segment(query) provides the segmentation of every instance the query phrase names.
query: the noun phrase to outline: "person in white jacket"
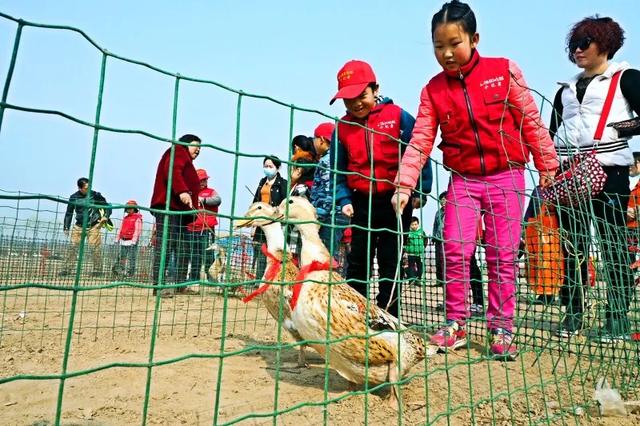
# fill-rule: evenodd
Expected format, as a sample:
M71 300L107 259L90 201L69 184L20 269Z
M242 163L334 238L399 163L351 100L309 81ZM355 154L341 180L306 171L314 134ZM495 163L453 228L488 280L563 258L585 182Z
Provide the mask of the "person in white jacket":
M619 137L614 127L605 127L600 139L596 141L596 133L610 86L615 90L610 112L604 119L606 124L627 120L640 113L640 71L630 68L627 63L610 62L624 42L624 31L617 22L607 17L588 17L575 24L567 36L567 49L570 60L582 71L561 85L555 97L550 129L557 152L563 160L575 154L594 151L607 176L606 184L598 196L572 206L561 206L558 210L561 232L565 235L564 248L566 273L560 296L566 314L556 334L566 338L577 334L583 329L583 316L586 291L589 287L588 264L592 220L596 230L604 268L600 276L608 284L604 327L598 330L594 337L604 343L627 338L630 326L627 315L633 290L633 279L629 266L632 261L626 242L626 214L629 195L629 166L633 164L633 157L627 138Z

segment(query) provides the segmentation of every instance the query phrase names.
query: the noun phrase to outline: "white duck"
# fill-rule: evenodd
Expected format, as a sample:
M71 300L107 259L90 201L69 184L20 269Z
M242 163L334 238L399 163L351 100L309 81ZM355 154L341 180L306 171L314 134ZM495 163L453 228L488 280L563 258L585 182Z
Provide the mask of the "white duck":
M264 304L267 310L278 323L282 314L282 325L291 335L298 342L303 340L291 320L291 309L290 304L292 293L292 288L291 284L295 282L299 270L289 253L284 257L284 237L281 223L270 218L277 214L277 209L266 203L260 202L254 202L243 216L245 218L235 222L234 228L249 227L260 227L265 234L267 250L265 254L267 258L267 267L262 278L265 282L253 293L243 300L247 302L257 296ZM301 345L299 350L298 367L307 366L305 358L305 345ZM281 292L283 297L283 301L281 304ZM283 276L282 265L285 269Z
M208 276L211 281L216 282L223 282L226 270L226 252L223 246L216 243L214 243L205 249L208 251L215 251L215 258L208 270ZM202 280L206 279L206 277L204 278L201 277Z
M329 363L339 374L354 384L363 384L365 380L374 385L387 382L396 382L407 374L410 369L427 355L424 339L403 326L396 318L373 303L366 309L367 301L363 296L348 285L338 273L327 270L331 257L318 235L319 227L316 221L315 208L303 197L292 197L279 205L279 219L292 219L301 234L302 245L299 281L294 285L292 321L302 337L309 341L332 342L327 344L310 344L321 354L328 350ZM396 408L398 402L397 389L393 385L389 402ZM429 355L435 354L436 348L429 347Z

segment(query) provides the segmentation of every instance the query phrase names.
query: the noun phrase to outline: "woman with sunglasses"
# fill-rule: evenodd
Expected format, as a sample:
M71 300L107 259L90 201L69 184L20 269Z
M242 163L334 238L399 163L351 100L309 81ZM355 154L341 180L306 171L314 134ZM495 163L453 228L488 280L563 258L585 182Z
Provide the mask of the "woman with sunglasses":
M607 282L604 327L593 333L603 343L621 340L629 336L630 326L627 315L633 290L633 279L629 266L632 260L626 244L625 221L629 193L629 166L633 164L633 157L627 138L619 137L615 129L606 126L599 142L593 141L611 84L615 90L609 114L605 118L607 124L633 118L633 112L640 114L640 71L630 68L626 62L609 62L624 43L624 32L618 23L607 17L596 17L585 18L573 26L567 37L568 58L582 70L579 74L562 83L555 97L550 129L559 156L564 159L579 152L594 151L607 176L605 187L598 196L578 205L558 207L561 231L564 235L565 275L560 297L566 309L565 317L556 333L560 337L570 337L579 333L583 326L584 294L589 287L587 267L591 237L591 219L595 219L596 239L601 256L603 271L602 278Z

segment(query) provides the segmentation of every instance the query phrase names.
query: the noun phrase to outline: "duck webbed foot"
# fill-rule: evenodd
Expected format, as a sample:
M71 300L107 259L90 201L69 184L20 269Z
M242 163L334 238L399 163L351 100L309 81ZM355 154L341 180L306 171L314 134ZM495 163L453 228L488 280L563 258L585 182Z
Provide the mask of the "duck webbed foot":
M306 358L305 351L306 345L301 345L299 349L298 360L297 368L309 368L309 364L306 362Z

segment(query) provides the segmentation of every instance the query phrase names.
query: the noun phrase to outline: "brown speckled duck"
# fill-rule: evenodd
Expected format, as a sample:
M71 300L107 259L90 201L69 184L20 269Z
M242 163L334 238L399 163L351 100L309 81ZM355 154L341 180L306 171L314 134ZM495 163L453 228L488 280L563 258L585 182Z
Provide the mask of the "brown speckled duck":
M303 197L291 197L278 207L278 220L291 219L300 232L302 243L300 273L292 294L292 320L295 327L304 339L310 341L332 341L329 345L311 344L321 355L328 349L329 364L342 376L354 384L362 384L366 380L373 385L388 382L396 382L405 376L411 368L427 356L435 354L436 348L426 347L424 339L405 327L393 316L373 303L369 303L360 293L350 287L338 273L329 270L330 254L318 236L319 226L316 222L315 208ZM391 406L397 407L397 390L394 385L390 397Z
M259 288L251 294L243 299L245 303L256 297L263 302L270 315L279 323L280 309L282 310L282 325L292 336L297 341L303 340L291 321L291 310L290 303L292 295L292 284L300 271L289 253L284 256L284 237L281 223L269 218L276 214L277 209L266 203L260 202L255 202L249 208L242 219L235 222L235 228L248 227L260 227L264 232L266 239L266 245L262 249L264 254L267 258L267 265L263 278L263 282ZM307 366L305 359L305 345L301 345L298 360L298 367ZM281 306L281 293L283 297L282 308ZM284 276L282 271L284 265Z

